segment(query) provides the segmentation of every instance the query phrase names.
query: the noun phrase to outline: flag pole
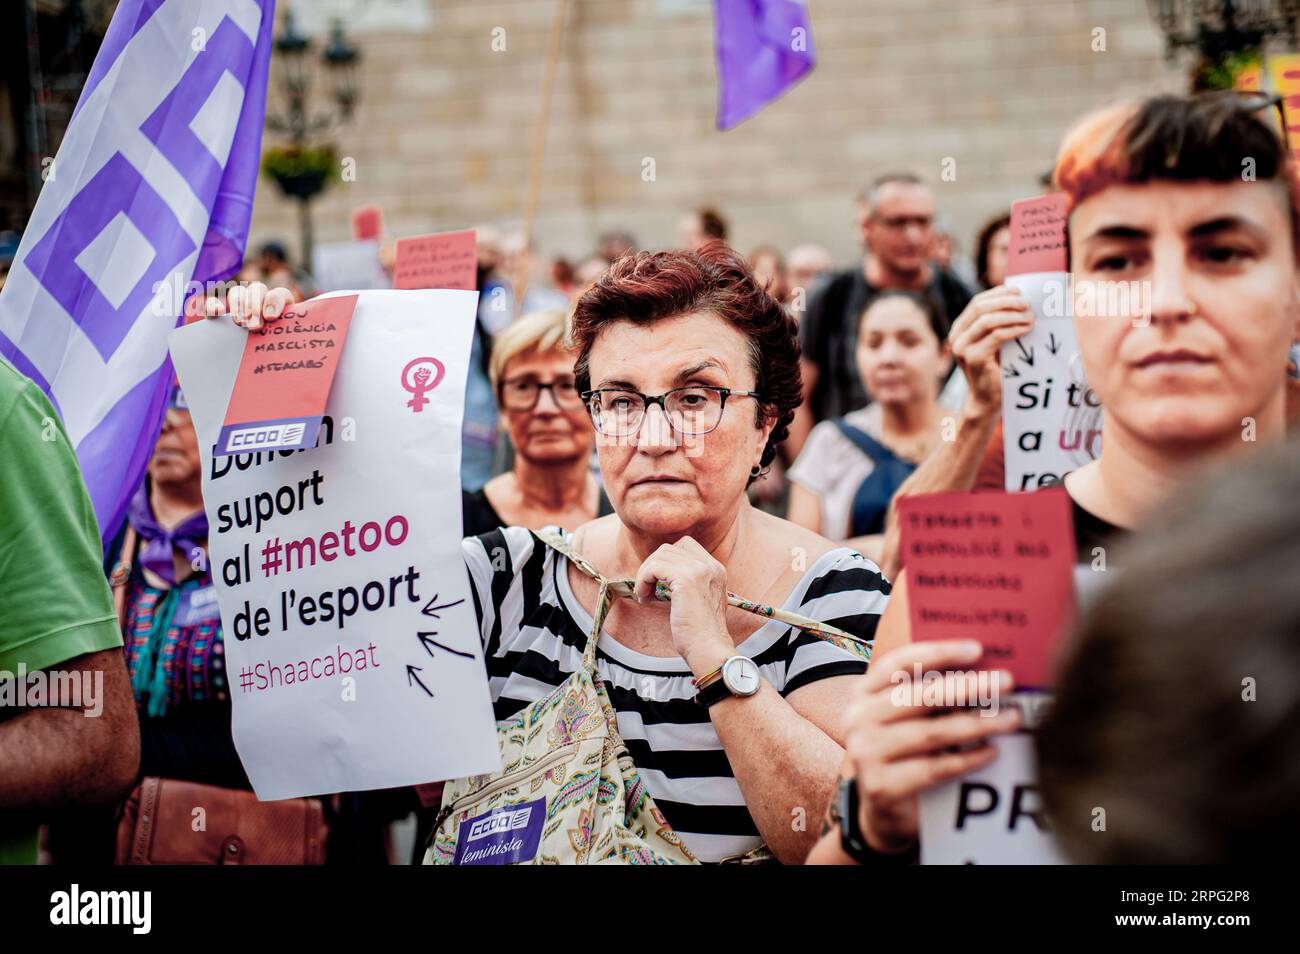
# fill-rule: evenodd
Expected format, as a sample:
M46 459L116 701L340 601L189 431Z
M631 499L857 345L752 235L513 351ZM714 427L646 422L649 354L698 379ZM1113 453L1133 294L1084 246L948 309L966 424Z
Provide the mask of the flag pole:
M543 76L538 117L531 146L523 220L523 246L516 266L515 287L515 317L522 313L524 296L528 288L529 278L527 266L534 246L533 235L540 190L555 74L562 45L568 0L555 0Z

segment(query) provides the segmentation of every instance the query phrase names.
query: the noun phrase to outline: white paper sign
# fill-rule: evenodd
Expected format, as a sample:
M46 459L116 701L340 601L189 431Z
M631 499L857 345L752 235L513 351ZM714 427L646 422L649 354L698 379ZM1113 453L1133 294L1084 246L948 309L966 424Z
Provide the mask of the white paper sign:
M203 468L203 494L210 522L209 557L220 603L235 745L258 797L264 800L416 784L498 770L500 757L475 614L461 551L460 438L464 388L477 302L474 291L361 291L316 448L214 458L212 454L248 334L225 319L201 321L172 332L170 347L198 434Z
M1011 491L1033 490L1052 482L1099 456L1101 444L1101 411L1099 398L1087 387L1071 312L1072 296L1068 273L1037 272L1008 277L1005 284L1022 291L1034 314L1034 324L1026 334L1001 346L1001 352L1006 490Z
M312 261L312 276L318 287L324 291L331 291L347 289L391 289L392 283L379 261L379 244L377 240L369 239L318 244L313 248Z
M1043 817L1033 733L1021 731L993 737L991 742L999 752L993 761L982 769L920 793L921 864L1068 864L1048 830ZM1038 717L1028 708L1024 725L1031 727ZM1040 713L1047 697L1039 696L1037 702Z

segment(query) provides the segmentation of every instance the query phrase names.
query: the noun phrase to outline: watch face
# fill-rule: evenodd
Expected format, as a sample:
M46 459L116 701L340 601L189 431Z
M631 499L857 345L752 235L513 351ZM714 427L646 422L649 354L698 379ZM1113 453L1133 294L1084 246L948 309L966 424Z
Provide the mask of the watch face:
M758 667L750 658L738 656L727 660L722 667L722 677L726 685L734 695L745 696L752 695L758 691L761 679Z

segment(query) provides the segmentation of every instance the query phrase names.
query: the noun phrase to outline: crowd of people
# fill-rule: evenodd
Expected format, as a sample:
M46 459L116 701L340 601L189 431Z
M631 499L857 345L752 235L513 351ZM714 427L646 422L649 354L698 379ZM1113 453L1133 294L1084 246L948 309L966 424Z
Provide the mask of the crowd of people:
M897 171L875 178L855 201L863 256L841 270L819 245L733 250L723 214L707 206L683 218L674 250L642 251L626 232L605 234L585 260L552 262L549 284L528 279L528 251L479 230L479 312L466 396L462 464L464 549L496 717L505 721L565 683L592 649L624 742L673 842L697 860L907 864L918 856L918 794L989 764L995 736L1022 729L1022 713L901 705L890 689L917 665L952 682L972 678L982 650L964 641L913 642L894 506L905 495L1003 488L999 349L1034 325L1026 297L1004 283L1010 235L1008 210L994 209L963 264L922 177ZM1080 568L1106 548L1111 575L1078 591L1084 611L1059 670L1057 701L1037 734L1045 799L1060 843L1073 861L1204 862L1251 859L1297 833L1300 695L1289 680L1300 658L1300 607L1286 579L1296 553L1300 453L1284 439L1299 402L1292 348L1300 336L1300 177L1269 97L1236 93L1128 101L1084 116L1060 145L1050 187L1067 197L1069 270L1075 281L1144 281L1150 313L1076 319L1081 367L1104 409L1100 455L1045 492L1068 495ZM244 792L249 787L232 740L221 622L209 569L197 439L182 393L174 394L145 481L101 567L97 529L67 441L39 438L58 415L32 383L0 364L0 669L103 671L105 719L84 720L57 706L0 709L0 862L36 860L38 825L46 860L121 861L121 805L143 777L173 778ZM404 862L391 837L393 823L416 816L415 861L432 860L441 785L324 798L329 861ZM315 288L273 242L250 259L238 289L201 305L255 331ZM606 589L530 531L551 527L607 579L635 580L635 591L607 604ZM872 645L870 659L798 626L727 603L727 592ZM1095 805L1111 807L1104 838L1092 824ZM801 810L824 823L790 824Z

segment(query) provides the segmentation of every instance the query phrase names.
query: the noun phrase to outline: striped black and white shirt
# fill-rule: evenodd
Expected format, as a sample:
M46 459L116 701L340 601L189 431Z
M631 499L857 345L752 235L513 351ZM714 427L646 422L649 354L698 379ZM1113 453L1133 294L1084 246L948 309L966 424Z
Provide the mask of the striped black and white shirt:
M696 702L691 670L682 658L649 656L625 647L603 630L597 646L597 666L616 710L618 728L653 799L692 852L703 861L717 861L743 853L763 843L706 709ZM463 542L483 642L490 689L497 719L507 719L559 686L581 666L583 650L594 619L571 591L565 558L540 542L525 528L507 527ZM822 555L809 568L781 607L871 640L890 588L875 565L855 551L841 546ZM771 619L738 645L737 652L755 660L764 678L784 695L823 678L865 672L865 662L847 651Z

